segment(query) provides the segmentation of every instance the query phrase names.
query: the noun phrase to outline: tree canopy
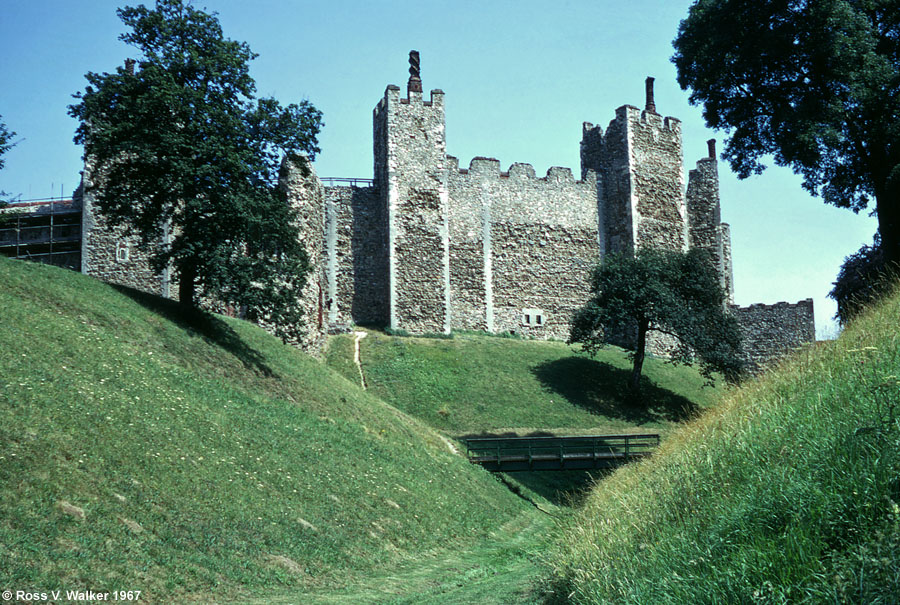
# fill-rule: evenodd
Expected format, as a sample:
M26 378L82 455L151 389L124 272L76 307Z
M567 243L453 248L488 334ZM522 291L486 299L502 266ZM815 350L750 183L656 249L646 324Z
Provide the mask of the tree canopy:
M845 258L829 296L837 302L836 318L843 327L867 306L890 292L895 281L900 274L895 265L887 265L877 233L871 245L864 245L856 252Z
M732 131L723 154L741 179L765 169L761 159L770 154L777 165L788 166L804 178L804 187L828 203L858 211L868 207L873 198L885 255L889 261L900 262L900 0L697 0L682 23L674 43L679 85L690 90L690 102L703 105L705 120L710 127Z
M297 217L277 185L281 160L305 153L312 159L318 150L316 137L321 126L321 113L307 101L282 107L274 98L255 98L255 84L249 73L249 63L255 56L247 44L225 38L217 18L177 0L158 0L154 9L141 5L117 10L128 31L119 38L139 51L137 61L130 59L112 73L86 73L88 85L68 111L80 121L74 141L84 145L86 163L92 172L94 203L111 224L124 226L127 233L139 235L145 244L161 242L165 233L169 242L157 248L151 261L156 271L171 266L178 278L180 302L193 306L201 294L243 309L251 320L264 318L283 327L299 319L297 299L308 269L308 260L298 240Z
M3 157L15 144L11 142L16 133L9 130L6 125L2 121L2 116L0 116L0 170L5 166L5 161Z
M671 336L675 344L670 354L671 361L689 364L699 362L702 374L712 381L713 372L721 372L728 380L737 380L742 368L740 357L740 336L736 319L726 309L726 295L720 284L718 274L706 252L696 249L685 252L648 249L639 249L635 255L607 255L592 274L592 298L574 315L568 343L580 343L585 351L593 355L603 346L609 344L625 344L632 348L633 367L629 387L634 391L638 391L649 332Z
M0 170L5 166L5 159L2 157L16 144L11 141L16 133L8 129L6 125L2 121L2 116L0 116ZM7 194L0 190L0 208L5 207L8 203L3 199Z

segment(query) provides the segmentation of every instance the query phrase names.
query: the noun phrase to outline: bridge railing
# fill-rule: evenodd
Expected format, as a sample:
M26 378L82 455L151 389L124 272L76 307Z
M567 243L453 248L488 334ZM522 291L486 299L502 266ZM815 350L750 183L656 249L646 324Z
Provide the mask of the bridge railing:
M367 188L373 186L373 179L340 177L320 177L320 181L326 186L332 187L339 186L346 186L360 188Z
M559 470L570 468L597 468L611 466L650 454L660 444L659 434L620 434L616 435L601 435L554 437L488 437L466 439L467 455L471 462L483 465L490 470Z

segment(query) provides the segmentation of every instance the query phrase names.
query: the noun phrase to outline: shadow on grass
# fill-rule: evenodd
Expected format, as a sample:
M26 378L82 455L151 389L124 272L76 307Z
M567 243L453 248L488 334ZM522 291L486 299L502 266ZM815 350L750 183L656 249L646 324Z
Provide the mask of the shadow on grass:
M595 470L536 471L504 473L507 483L517 484L530 490L558 506L577 506L585 495L595 479L601 478L613 469L597 469Z
M243 363L245 367L256 371L265 376L270 377L274 375L270 367L265 363L265 359L258 351L247 345L233 329L224 321L210 312L194 308L186 308L176 301L143 292L120 285L113 285L114 288L147 309L168 319L192 335L197 334L206 341L227 351Z
M636 396L627 389L627 383L630 376L630 369L622 369L584 357L574 356L546 362L533 368L532 372L545 388L561 395L574 405L581 407L590 413L623 420L636 425L654 422L681 422L694 417L699 411L698 406L689 399L658 386L645 376L641 378L640 394Z

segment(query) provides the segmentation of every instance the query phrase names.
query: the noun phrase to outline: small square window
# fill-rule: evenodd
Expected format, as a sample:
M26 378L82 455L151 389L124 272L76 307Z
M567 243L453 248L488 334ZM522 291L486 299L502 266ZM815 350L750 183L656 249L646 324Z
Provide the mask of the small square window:
M116 250L116 262L127 262L130 256L130 252L129 245L125 242L121 241L117 243Z

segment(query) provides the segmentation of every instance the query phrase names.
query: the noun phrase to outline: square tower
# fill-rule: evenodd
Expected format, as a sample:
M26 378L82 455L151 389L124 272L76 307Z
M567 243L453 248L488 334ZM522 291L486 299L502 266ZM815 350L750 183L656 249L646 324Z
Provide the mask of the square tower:
M410 74L407 98L400 98L400 88L390 84L374 112L374 130L375 186L387 211L388 223L387 243L388 261L389 327L418 333L429 332L450 333L450 285L448 210L444 102L444 91L432 90L430 101L423 101L418 52L412 51L410 55Z
M644 111L632 105L621 106L605 131L586 122L581 146L582 171L594 170L599 176L604 252L630 253L641 246L678 250L686 249L687 241L681 121L671 117L663 117L657 113L653 95L653 78L646 78L646 103Z

